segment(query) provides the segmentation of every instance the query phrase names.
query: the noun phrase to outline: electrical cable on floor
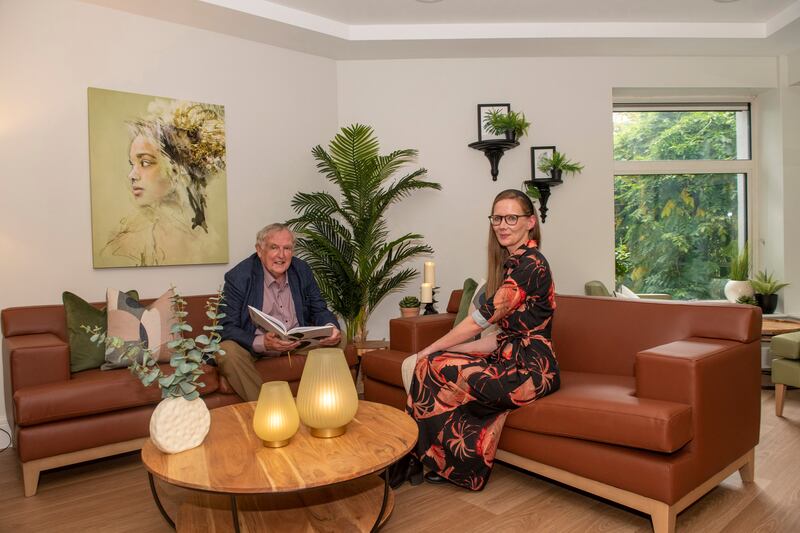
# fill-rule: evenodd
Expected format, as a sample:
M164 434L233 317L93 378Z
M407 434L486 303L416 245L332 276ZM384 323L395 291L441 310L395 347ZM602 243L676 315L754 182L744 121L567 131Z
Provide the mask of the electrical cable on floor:
M2 428L0 428L0 432L4 433L8 438L8 443L1 450L0 448L0 453L4 452L5 451L11 447L11 437L9 433L9 432Z

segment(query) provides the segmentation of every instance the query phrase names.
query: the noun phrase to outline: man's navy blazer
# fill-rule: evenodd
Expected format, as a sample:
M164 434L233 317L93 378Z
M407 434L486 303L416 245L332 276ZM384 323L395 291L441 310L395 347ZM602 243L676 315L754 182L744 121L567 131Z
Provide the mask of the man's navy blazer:
M225 274L224 293L224 300L227 306L223 308L226 315L220 322L223 327L221 334L223 340L233 340L252 352L252 346L256 332L256 326L249 317L248 306L262 309L264 293L264 268L258 256L254 253ZM294 304L297 318L300 326L321 326L329 323L339 327L336 317L328 308L308 264L294 256L286 273Z

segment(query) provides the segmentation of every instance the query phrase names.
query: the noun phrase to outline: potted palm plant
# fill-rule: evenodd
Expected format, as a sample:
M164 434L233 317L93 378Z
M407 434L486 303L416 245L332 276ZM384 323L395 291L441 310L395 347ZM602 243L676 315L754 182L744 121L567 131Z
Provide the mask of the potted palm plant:
M755 299L758 305L762 310L764 314L773 314L777 306L778 298L777 292L790 284L778 281L766 270L759 272L750 282L755 293Z
M542 157L537 168L542 172L550 174L553 180L561 182L563 173L572 174L581 173L584 167L581 163L574 162L567 158L566 154L554 150L551 157Z
M400 300L399 305L402 317L411 317L418 316L420 311L420 301L417 297L411 296L406 296Z
M389 206L419 190L428 189L440 190L442 185L427 180L427 170L419 168L393 181L392 176L402 167L414 161L418 151L411 149L396 150L387 155L379 155L379 142L370 126L356 124L343 128L331 141L327 150L318 145L312 151L319 170L325 178L338 187L338 198L327 192L298 193L293 197L292 206L299 215L288 222L298 234L296 245L297 252L311 266L322 293L331 307L344 321L347 341L366 341L366 324L371 313L384 297L405 287L418 273L415 269L402 266L408 261L420 255L433 254L433 248L421 242L423 234L409 233L390 239L385 213Z
M505 112L499 109L495 109L486 112L484 116L484 126L487 131L495 135L505 135L507 140L515 141L527 134L529 128L531 124L526 119L524 113L512 111Z
M749 275L749 249L745 245L739 253L733 252L730 267L729 279L724 288L724 292L726 299L730 302L735 303L743 296L754 296L753 287L748 279Z

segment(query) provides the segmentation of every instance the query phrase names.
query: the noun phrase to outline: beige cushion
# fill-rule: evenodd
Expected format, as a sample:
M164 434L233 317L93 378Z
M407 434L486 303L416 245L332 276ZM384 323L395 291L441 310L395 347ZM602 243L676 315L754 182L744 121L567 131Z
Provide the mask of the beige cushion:
M150 349L154 357L160 362L166 362L170 360L171 353L166 344L177 337L170 331L176 322L173 314L172 305L173 289L169 290L148 306L144 306L139 301L116 289L107 289L108 335L112 337L119 337L126 341L126 345L141 343L146 347ZM127 361L122 360L123 348L106 354L106 362L100 367L104 370L129 366Z

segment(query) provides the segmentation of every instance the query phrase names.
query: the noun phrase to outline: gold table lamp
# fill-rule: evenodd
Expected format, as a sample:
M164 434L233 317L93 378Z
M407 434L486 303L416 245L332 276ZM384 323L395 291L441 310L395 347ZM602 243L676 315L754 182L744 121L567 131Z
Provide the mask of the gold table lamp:
M274 381L264 383L261 388L253 420L253 427L255 432L263 441L265 446L275 448L287 445L291 437L297 432L300 422L296 405L287 381Z
M320 348L309 352L299 386L297 398L297 407L301 421L310 428L311 435L324 438L334 437L344 434L347 425L353 418L358 408L358 398L354 381L343 351L337 348Z

